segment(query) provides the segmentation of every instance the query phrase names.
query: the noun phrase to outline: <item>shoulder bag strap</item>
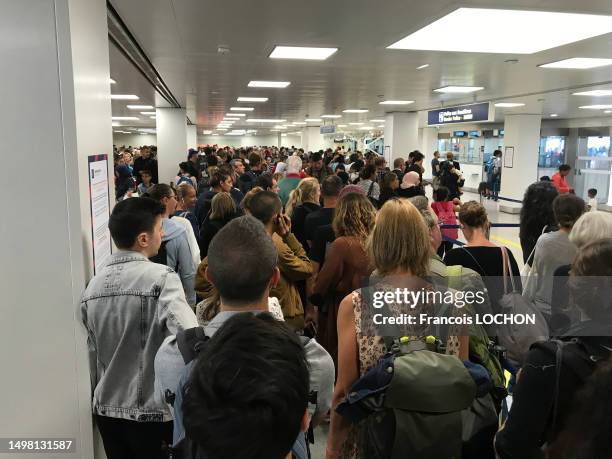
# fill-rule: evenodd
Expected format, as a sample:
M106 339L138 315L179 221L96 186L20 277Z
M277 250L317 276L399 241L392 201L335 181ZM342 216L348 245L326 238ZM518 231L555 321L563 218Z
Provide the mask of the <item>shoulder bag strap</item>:
M372 179L371 184L368 190L367 197L372 197L372 192L374 184L374 182Z
M483 273L484 276L487 276L487 274L478 261L469 250L462 246L463 247L459 247L468 254L478 266Z
M506 247L500 247L502 253L502 257L504 277L504 293L508 293L507 288L507 277L509 278L512 290L512 292L517 292L512 271L512 267L509 258Z

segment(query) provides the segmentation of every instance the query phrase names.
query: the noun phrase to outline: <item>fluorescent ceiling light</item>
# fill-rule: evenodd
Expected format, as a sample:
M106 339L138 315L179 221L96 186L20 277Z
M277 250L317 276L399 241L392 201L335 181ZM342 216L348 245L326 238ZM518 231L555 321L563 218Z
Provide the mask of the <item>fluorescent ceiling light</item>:
M280 132L280 130L278 129L270 129L270 132Z
M559 115L554 113L549 115L551 116L549 117L558 117Z
M225 117L224 116L223 121L240 121L241 119L237 117Z
M112 116L112 120L120 121L123 120L139 120L139 118L138 117L124 116Z
M144 112L140 112L141 114L146 115L156 115L156 112L154 111L146 111Z
M573 95L580 96L592 96L596 97L603 96L608 96L612 95L612 90L592 90L590 91L589 91L573 93Z
M338 125L336 126L342 128L343 127L347 127L347 125L343 124Z
M150 105L127 105L127 108L133 110L149 110L154 109L154 107Z
M373 119L371 120L370 121L370 122L375 123L383 123L386 121L383 119Z
M300 125L305 125L308 123L304 122L293 122L292 124L297 126Z
M379 103L379 104L384 105L406 105L414 103L414 101L408 100L388 100L380 102Z
M156 119L156 116L154 115L149 117L151 118L149 119Z
M318 118L310 118L305 120L307 122L322 122L322 119Z
M424 64L422 65L417 67L416 69L419 70L429 67L429 64Z
M505 103L501 102L503 103L494 103L495 107L505 108L509 108L525 106L525 104L523 103Z
M277 125L273 127L276 129L288 129L285 126L281 125Z
M370 130L374 128L371 126L363 126L365 127L361 127L358 129L363 130Z
M460 8L389 46L390 49L403 49L461 52L500 53L505 54L530 54L612 32L612 16L551 12L474 8ZM500 23L507 30L521 31L519 33L500 33ZM555 24L546 33L542 33L542 24ZM461 31L456 34L448 31Z
M244 117L247 115L243 113L226 113L225 116L232 117Z
M342 115L321 115L321 118L327 118L334 119L341 118Z
M239 102L267 102L269 98L265 97L238 97L237 100Z
M230 107L230 111L254 111L254 108L252 107Z
M608 114L612 113L612 110L604 110L604 113Z
M227 131L230 129L226 128L217 128L218 131Z
M352 122L350 123L349 124L349 125L360 126L366 124L362 122Z
M135 95L115 94L111 94L111 99L118 100L139 100L139 97Z
M114 79L110 78L109 80L110 84L116 84L116 81ZM124 132L122 131L116 131L119 132Z
M549 63L538 66L544 68L569 69L590 69L605 66L612 65L612 59L594 58L571 58Z
M581 109L592 109L597 110L610 109L612 108L612 104L601 104L597 105L592 105L582 106L578 107Z
M369 111L370 110L364 109L347 109L342 111L344 112L342 113L365 113Z
M324 60L328 58L336 52L337 52L338 48L310 47L277 46L276 46L269 57L273 59L292 59L315 60Z
M469 93L479 91L484 89L484 87L474 86L446 86L434 90L434 92L445 93Z
M252 87L273 88L284 88L288 87L291 83L287 81L251 81L248 83L248 87Z
M281 123L287 121L284 119L257 119L253 118L251 119L247 119L247 122L260 123Z
M203 130L203 134L205 135L209 135L212 134L213 131L211 130Z

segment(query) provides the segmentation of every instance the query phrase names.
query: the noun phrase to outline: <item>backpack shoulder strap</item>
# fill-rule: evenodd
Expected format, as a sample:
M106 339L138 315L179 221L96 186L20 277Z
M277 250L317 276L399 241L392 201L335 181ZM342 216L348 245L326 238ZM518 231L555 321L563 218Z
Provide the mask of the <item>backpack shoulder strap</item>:
M372 193L374 185L374 180L372 180L369 188L367 193L367 197L372 197Z
M176 336L177 345L185 364L189 363L196 358L198 354L202 349L204 344L208 341L209 337L205 333L203 327L198 326L180 331Z

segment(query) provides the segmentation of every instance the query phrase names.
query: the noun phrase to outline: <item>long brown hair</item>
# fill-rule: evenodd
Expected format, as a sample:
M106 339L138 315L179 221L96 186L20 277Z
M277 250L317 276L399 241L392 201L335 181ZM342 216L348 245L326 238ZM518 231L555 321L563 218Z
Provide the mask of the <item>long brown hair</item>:
M345 195L338 201L332 225L335 234L337 238L343 236L352 236L358 238L364 245L374 226L376 215L376 210L366 196L358 193L350 193Z

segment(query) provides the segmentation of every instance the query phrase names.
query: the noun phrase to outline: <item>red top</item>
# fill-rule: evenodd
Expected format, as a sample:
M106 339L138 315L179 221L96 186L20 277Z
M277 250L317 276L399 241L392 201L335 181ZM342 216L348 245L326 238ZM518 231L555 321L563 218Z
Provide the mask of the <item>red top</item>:
M439 202L437 201L431 203L431 206L441 223L446 224L453 225L457 225L457 220L454 208L454 205L452 201L443 201ZM453 239L458 239L458 228L452 228L450 229L441 229L442 235Z
M570 191L570 187L566 180L567 179L558 172L551 177L551 180L553 184L559 193L567 193Z

